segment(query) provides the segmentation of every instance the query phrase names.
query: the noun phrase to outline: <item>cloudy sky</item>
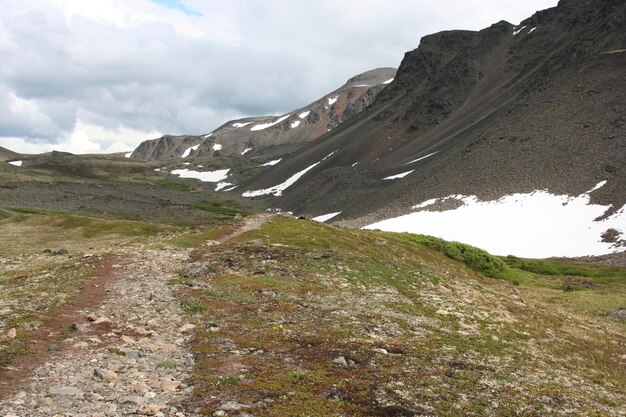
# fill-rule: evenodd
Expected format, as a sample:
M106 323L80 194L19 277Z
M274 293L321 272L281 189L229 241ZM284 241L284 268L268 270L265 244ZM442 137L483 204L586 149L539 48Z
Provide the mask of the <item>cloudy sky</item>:
M21 152L34 153L57 149L76 153L125 151L134 148L139 142L165 134L200 134L209 132L228 120L246 116L284 113L307 104L340 86L351 76L378 67L399 65L404 52L416 48L422 35L449 29L479 29L499 20L506 20L515 24L535 11L556 5L557 0L145 0L0 0L0 146Z

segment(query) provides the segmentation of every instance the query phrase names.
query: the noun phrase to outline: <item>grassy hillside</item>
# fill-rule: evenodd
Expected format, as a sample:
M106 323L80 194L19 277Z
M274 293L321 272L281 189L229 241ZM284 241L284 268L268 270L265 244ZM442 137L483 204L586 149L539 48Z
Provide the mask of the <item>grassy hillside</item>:
M76 155L55 152L47 154L29 156L23 160L22 166L18 167L0 161L0 209L24 209L39 212L70 213L101 218L118 219L182 225L202 225L218 223L237 214L245 214L249 207L234 208L232 201L226 201L221 193L214 192L215 184L192 180L187 180L155 170L159 166L152 163L140 162L113 155Z
M207 243L230 235L241 226L241 212L235 205L208 200L206 194L187 207L208 216L208 224L197 226L84 216L67 212L15 207L0 211L0 312L1 333L14 326L19 329L17 338L0 337L0 363L9 365L16 355L29 354L29 333L45 326L46 318L79 296L105 260L148 249L171 251L192 248L187 268L169 282L190 322L197 324L191 347L197 364L189 382L195 393L188 406L209 415L227 403L255 416L616 416L623 410L626 375L626 323L607 316L607 312L623 306L626 298L626 270L553 261L495 257L479 249L426 236L345 229L276 215L262 226L221 244Z
M178 281L182 304L199 325L193 346L198 366L192 380L196 388L194 403L210 415L227 400L251 406L254 416L403 416L426 415L449 416L534 416L567 415L594 416L617 415L623 405L626 376L624 364L625 324L606 316L606 311L622 306L626 290L626 270L583 267L541 261L544 269L529 271L528 265L509 259L505 261L478 250L417 236L342 229L306 221L277 217L269 223L225 245L196 250L194 260L215 273L188 278L183 271Z

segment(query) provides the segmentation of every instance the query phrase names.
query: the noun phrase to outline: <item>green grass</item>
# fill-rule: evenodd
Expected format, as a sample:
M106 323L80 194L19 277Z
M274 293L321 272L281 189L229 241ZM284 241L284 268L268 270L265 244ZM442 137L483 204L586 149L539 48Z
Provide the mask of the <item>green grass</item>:
M624 370L616 364L624 338L620 333L621 325L598 314L618 304L626 292L625 270L528 260L501 259L477 248L423 236L343 229L313 222L276 217L268 223L225 244L198 249L196 258L216 269L215 274L197 279L208 287L201 291L181 288L181 298L200 302L207 309L198 316L200 321L216 322L216 331L197 328L192 347L198 362L194 375L195 401L209 416L226 399L250 404L270 398L258 415L282 417L303 415L400 416L422 414L459 416L518 415L521 408L531 406L541 415L550 415L538 397L547 393L559 400L553 406L557 411L574 410L573 415L602 415L598 403L615 407L617 397L605 393L623 385ZM597 286L580 291L563 292L563 281L572 276L583 276ZM234 378L233 364L247 368L245 380L234 383L219 383ZM339 367L331 361L340 354L357 361L354 367ZM561 385L563 374L577 379L577 386ZM336 400L323 397L332 387L338 391ZM555 381L552 391L545 391L545 381ZM231 341L237 348L219 346L225 340ZM389 354L373 354L373 349L385 348Z
M175 182L167 180L160 180L158 181L154 181L154 184L164 189L173 191L184 192L189 192L193 191L193 188L187 184L180 182Z
M542 275L569 275L585 277L590 275L591 271L587 268L569 263L559 261L538 259L524 259L509 255L503 259L510 267Z
M176 361L169 359L167 360L165 360L159 363L157 367L159 368L168 369L173 369L177 368L177 364Z
M191 300L186 300L181 302L181 307L184 311L189 312L202 312L206 311L206 307L202 302L198 300L193 299Z
M215 214L224 218L232 218L238 216L243 216L247 213L236 207L233 203L227 202L220 202L200 201L193 204L192 206L197 209L209 212Z

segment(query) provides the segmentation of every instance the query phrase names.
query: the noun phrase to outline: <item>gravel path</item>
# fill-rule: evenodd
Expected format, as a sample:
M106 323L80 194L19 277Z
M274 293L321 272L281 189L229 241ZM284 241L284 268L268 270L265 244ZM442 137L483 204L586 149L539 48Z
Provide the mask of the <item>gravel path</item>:
M194 325L185 323L179 302L173 297L172 288L166 281L177 276L175 271L182 269L189 258L189 251L168 249L161 251L152 250L129 254L123 261L113 266L114 278L106 290L109 294L105 303L89 310L82 310L62 343L73 348L61 350L68 353L52 355L44 365L38 368L20 391L0 404L0 416L113 416L133 414L165 416L192 416L197 414L182 411L180 404L191 394L192 387L185 385L194 364L193 357L185 347ZM51 344L50 349L54 351L56 347Z

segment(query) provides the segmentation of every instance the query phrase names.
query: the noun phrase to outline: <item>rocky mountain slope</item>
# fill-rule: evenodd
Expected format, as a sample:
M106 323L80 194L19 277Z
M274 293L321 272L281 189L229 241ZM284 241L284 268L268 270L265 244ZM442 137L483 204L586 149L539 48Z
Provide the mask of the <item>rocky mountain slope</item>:
M343 86L306 106L283 115L253 117L229 121L208 134L199 136L168 136L143 142L132 154L130 158L142 160L161 160L171 158L190 158L230 155L255 154L265 147L310 142L336 127L346 120L357 114L367 107L395 76L396 68L379 68L358 75L348 80Z
M614 0L561 0L557 7L538 12L516 26L502 21L480 31L447 31L423 37L418 48L406 54L393 81L366 110L271 168L240 184L236 191L263 202L269 207L314 215L340 213L334 218L344 224L361 226L421 209L442 210L467 205L463 198L492 201L514 193L529 195L542 189L553 196L568 196L562 204L578 197L603 209L589 220L623 213L626 200L626 70L626 2ZM623 243L623 232L607 226L606 232L613 235L613 242Z

